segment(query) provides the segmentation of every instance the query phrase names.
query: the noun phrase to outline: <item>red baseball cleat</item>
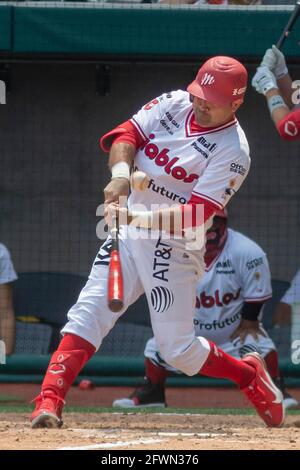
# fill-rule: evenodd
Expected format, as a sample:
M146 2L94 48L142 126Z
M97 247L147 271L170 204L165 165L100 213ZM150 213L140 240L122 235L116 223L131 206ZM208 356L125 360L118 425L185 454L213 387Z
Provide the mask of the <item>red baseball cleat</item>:
M37 397L32 401L36 403L36 407L32 414L30 419L32 428L60 428L63 423L61 416L63 407L65 402L61 397L57 396L54 392L50 391L46 391L37 396Z
M267 371L266 365L262 357L257 353L253 352L246 355L242 358L242 360L256 369L256 375L249 385L240 390L248 397L248 398L254 406L260 416L269 427L278 427L282 425L285 417L285 413L283 403L283 396L281 392L274 384Z

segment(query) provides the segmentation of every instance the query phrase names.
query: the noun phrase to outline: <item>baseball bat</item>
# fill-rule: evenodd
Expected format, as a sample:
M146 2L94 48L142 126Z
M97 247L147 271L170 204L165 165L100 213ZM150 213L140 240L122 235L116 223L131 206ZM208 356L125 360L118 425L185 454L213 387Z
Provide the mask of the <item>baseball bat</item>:
M108 278L108 305L109 309L113 312L118 312L122 309L124 305L123 288L123 278L122 271L119 248L119 235L117 219L116 217L113 217L111 231L112 243L110 260Z
M293 27L300 13L300 0L297 0L294 9L291 14L287 23L276 45L277 48L280 49L282 48L284 42L292 30Z

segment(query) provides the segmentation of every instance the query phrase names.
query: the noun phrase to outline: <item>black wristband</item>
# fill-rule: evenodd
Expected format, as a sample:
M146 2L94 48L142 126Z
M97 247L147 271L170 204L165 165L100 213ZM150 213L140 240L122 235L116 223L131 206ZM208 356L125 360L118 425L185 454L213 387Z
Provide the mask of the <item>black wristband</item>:
M241 315L242 319L250 321L257 321L264 302L245 302L242 308Z

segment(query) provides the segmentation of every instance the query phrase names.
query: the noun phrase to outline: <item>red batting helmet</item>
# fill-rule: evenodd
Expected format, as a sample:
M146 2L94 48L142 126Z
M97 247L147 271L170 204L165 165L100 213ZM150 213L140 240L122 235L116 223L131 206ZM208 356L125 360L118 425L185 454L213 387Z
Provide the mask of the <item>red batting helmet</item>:
M248 74L245 68L240 62L233 58L225 56L217 56L211 58L204 63L199 70L195 80L187 87L187 91L192 95L205 100L216 104L222 106L229 104L238 99L242 99L243 100L247 85Z

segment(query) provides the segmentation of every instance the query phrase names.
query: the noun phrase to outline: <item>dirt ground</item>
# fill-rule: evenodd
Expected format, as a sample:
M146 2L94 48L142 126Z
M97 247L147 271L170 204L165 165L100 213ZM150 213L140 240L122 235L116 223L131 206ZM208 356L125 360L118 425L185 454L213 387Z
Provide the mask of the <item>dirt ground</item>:
M257 416L177 415L156 414L136 415L112 414L108 413L98 414L66 413L64 426L59 430L31 430L25 414L0 414L0 449L18 450L23 449L46 449L51 450L60 449L134 450L195 450L245 449L280 450L284 449L295 450L300 449L300 418L295 416L289 416L284 427L279 429L267 429Z
M283 428L277 429L267 429L258 416L190 414L124 414L112 409L112 413L95 413L69 412L64 414L64 426L59 430L30 430L28 413L0 413L0 450L43 449L51 450L58 449L137 450L224 450L231 449L300 450L300 415L289 415ZM170 407L211 408L243 408L248 407L242 395L236 389L184 389L168 388L167 399ZM113 399L128 395L130 389L121 387L99 387L93 390L83 391L74 386L68 395L68 405L74 406L78 405L103 407L110 406ZM38 393L39 389L37 385L0 385L1 405L27 402ZM299 391L292 390L293 395L300 400ZM8 401L2 400L5 396L9 397Z

